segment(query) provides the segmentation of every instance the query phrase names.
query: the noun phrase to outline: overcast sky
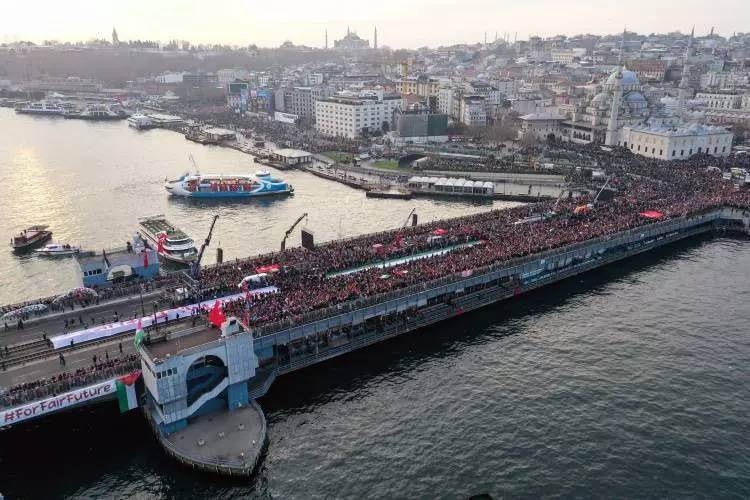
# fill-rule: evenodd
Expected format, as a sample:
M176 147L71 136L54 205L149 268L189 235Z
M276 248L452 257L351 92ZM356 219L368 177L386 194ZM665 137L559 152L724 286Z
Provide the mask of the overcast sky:
M0 41L56 39L62 41L86 40L96 37L109 39L113 25L117 28L121 40L136 39L186 39L195 43L254 44L262 46L277 46L286 40L312 46L323 46L324 30L328 29L330 43L344 35L348 25L362 37L372 41L373 26L377 25L379 44L397 48L410 48L482 41L486 32L490 41L497 33L511 32L511 41L517 31L519 39L526 39L531 34L543 35L589 33L605 34L621 32L623 27L643 33L676 31L688 32L694 23L698 35L708 32L712 26L721 34L750 30L750 0L405 0L97 0L2 0L0 12Z

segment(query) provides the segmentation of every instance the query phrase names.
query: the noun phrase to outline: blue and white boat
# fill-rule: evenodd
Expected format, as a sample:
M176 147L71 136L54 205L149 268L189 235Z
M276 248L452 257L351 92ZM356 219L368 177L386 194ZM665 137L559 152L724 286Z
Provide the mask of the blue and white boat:
M285 181L274 177L268 171L262 170L257 172L255 176L251 175L221 174L186 174L175 180L167 181L165 188L171 195L195 198L245 198L276 195L288 195L293 193L293 187Z

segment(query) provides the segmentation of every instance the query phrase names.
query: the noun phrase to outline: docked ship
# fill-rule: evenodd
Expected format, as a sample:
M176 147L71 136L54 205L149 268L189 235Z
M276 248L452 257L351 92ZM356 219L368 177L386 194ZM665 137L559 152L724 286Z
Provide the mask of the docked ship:
M26 250L51 238L53 232L47 230L48 226L31 226L12 238L10 244L13 250L18 251Z
M155 125L152 119L146 115L140 113L136 113L128 117L127 121L129 126L138 130L145 130L149 129L154 128Z
M198 253L193 240L182 231L174 226L162 215L155 215L139 219L140 226L146 238L155 244L158 255L169 261L181 264L189 264L196 260Z
M123 112L115 111L108 106L94 104L88 106L82 110L68 111L62 114L64 117L70 119L79 119L97 121L119 120L127 118L127 114Z
M171 195L195 198L245 198L276 195L288 195L294 192L293 187L285 181L274 177L268 171L262 170L255 175L195 174L186 174L175 180L167 181L165 188Z
M66 111L65 107L59 103L51 101L40 101L38 102L33 102L27 103L15 108L16 113L23 114L45 115L50 116L63 116Z

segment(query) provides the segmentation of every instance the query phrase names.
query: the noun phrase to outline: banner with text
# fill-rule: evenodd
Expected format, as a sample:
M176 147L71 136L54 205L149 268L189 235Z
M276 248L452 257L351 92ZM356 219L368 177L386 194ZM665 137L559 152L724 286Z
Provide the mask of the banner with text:
M43 415L102 397L116 394L115 378L101 383L72 391L8 410L0 410L2 416L1 425L9 425L18 423L32 418L39 417Z

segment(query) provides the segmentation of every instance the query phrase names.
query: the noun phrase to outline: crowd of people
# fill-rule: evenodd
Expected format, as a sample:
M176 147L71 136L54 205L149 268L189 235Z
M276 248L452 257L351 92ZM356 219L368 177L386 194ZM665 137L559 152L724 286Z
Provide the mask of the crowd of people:
M140 369L140 357L136 354L131 354L124 356L105 359L98 359L91 365L85 368L80 368L70 372L62 372L47 378L41 378L32 382L25 382L6 389L0 388L0 407L8 407L20 404L28 401L57 395L78 387L83 387L110 377L121 375Z
M371 296L442 277L608 235L656 222L640 214L646 211L661 212L660 221L687 216L725 205L748 207L750 199L746 190L722 179L721 170L737 166L750 168L743 157L720 159L709 156L696 156L685 162L668 162L636 156L625 150L605 151L595 146L572 146L577 150L606 170L613 193L611 199L588 206L593 200L593 195L489 212L325 244L314 249L292 248L282 253L237 261L211 269L202 276L205 284L218 291L236 291L238 282L261 267L279 263L280 269L267 278L279 291L254 300L249 311L250 325L258 326L303 314L353 299ZM331 276L335 272L411 255L424 257L385 270L376 267L345 275ZM446 253L431 255L429 250L456 248ZM518 223L531 218L534 222Z

